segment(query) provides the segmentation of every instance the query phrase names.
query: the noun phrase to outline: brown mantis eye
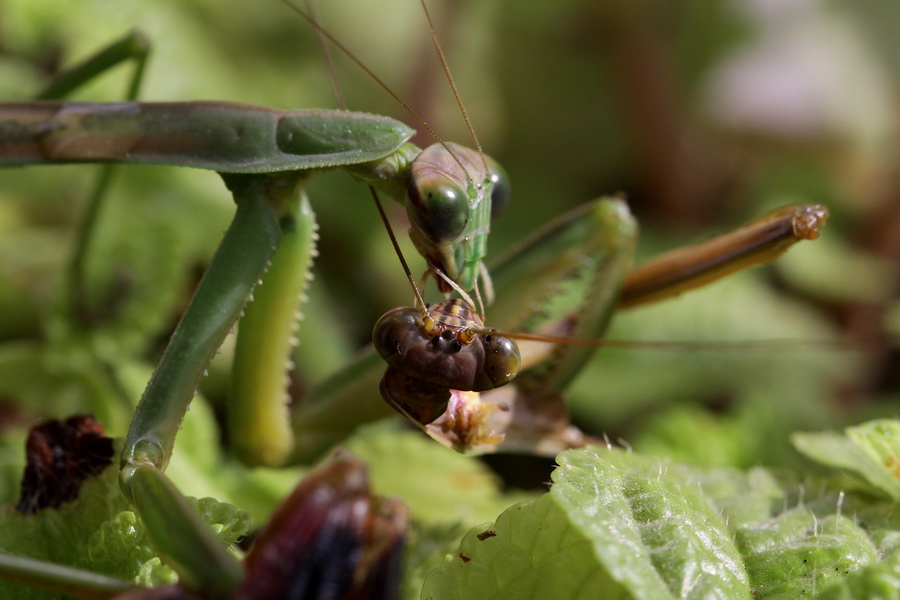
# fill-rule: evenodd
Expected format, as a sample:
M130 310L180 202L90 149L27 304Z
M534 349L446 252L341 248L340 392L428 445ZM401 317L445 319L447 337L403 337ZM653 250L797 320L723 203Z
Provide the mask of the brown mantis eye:
M484 375L491 383L493 388L501 387L514 379L518 373L521 363L521 358L518 347L514 340L503 336L492 334L488 334L483 337L484 358L482 369Z

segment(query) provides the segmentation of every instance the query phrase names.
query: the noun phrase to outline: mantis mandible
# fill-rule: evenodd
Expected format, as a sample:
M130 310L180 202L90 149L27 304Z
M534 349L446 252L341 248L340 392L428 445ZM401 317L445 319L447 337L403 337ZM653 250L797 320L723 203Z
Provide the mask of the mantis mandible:
M306 210L303 201L290 195L298 184L305 182L306 171L324 167L369 162L398 149L410 132L401 125L383 119L328 112L298 114L303 127L330 139L324 154L341 153L344 147L331 145L332 134L342 131L351 120L353 130L371 131L370 140L358 135L349 141L349 149L355 152L361 147L373 146L352 159L343 154L340 158L310 159L311 152L303 149L301 162L290 164L287 168L305 173L267 176L241 174L225 176L226 182L238 199L239 215L208 272L192 304L193 312L183 320L190 326L198 324L209 333L198 346L198 335L192 333L181 338L176 334L148 389L146 398L163 398L148 401L136 418L124 456L123 488L143 513L151 516L159 507L147 500L148 494L169 489L159 476L174 443L174 433L205 366L243 306L245 300L270 260L276 261L268 278L284 277L271 248L281 238L288 238L298 231L297 224L305 221L299 215ZM143 113L153 112L157 107L130 104L95 106L73 104L57 105L29 105L9 108L18 112L11 120L20 124L26 115L54 130L58 127L47 113L78 121L85 116L93 119L108 116L130 123L143 122ZM186 572L199 571L211 564L218 565L201 585L214 583L228 588L237 576L229 560L211 550L209 555L167 557ZM243 117L256 109L219 104L195 104L158 106L172 120L195 123L207 108L219 113L234 109ZM609 229L630 228L622 237L623 254L615 260L617 267L600 271L611 280L620 280L630 263L630 247L633 243L633 224L625 217L612 222ZM307 447L273 451L275 456L263 456L264 461L278 462L291 453L313 452L329 446L335 440L326 436L324 440L299 440ZM61 145L51 144L50 159L81 162L99 160L97 155L70 154L65 133ZM87 150L107 152L106 159L119 160L132 150L123 151L117 142L95 145L91 140ZM601 327L615 304L597 301L600 311L590 327ZM301 282L284 283L284 287L302 285L306 267L291 262L284 270L301 276ZM321 434L322 429L312 420L299 420L300 433ZM16 146L9 154L22 157L23 162L38 161L37 155L29 155ZM261 296L269 286L263 285L251 307L268 306L269 300ZM604 211L622 217L621 204L612 202ZM184 531L197 529L188 513L183 511ZM175 156L168 147L163 153L178 165L189 161ZM216 170L234 172L238 167L209 163ZM566 362L571 372L577 371L579 360ZM614 295L617 285L609 285L603 293L609 296ZM302 237L313 238L312 227L306 227ZM207 318L218 311L223 315L213 323ZM263 341L252 341L251 347L258 348L268 345ZM217 128L224 120L220 113L212 126ZM252 414L260 414L256 407L244 404ZM263 317L271 317L275 310L265 308ZM543 252L552 245L545 237ZM177 499L177 492L161 492ZM512 280L521 279L522 274L508 276ZM503 316L515 312L498 309ZM143 155L131 153L126 160ZM47 156L47 150L41 150L40 156ZM251 433L246 439L259 438ZM289 294L279 294L271 301ZM100 136L109 141L108 133ZM182 400L169 401L176 396ZM223 578L221 572L231 573Z

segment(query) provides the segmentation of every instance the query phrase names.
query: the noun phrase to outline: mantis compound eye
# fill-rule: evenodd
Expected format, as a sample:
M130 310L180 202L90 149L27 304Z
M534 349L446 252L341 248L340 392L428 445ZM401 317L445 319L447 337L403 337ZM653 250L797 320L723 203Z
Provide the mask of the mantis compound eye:
M433 320L429 319L431 327L427 332L419 311L413 308L408 307L393 309L384 314L375 325L373 332L373 345L382 357L390 364L395 358L411 342L407 338L412 335L418 340L422 338L428 339L437 334L437 325Z
M409 200L407 204L407 211L411 220L429 240L448 242L455 240L464 232L469 219L469 205L467 195L448 179L437 173L430 178L413 183L409 189Z
M487 334L482 337L482 345L484 353L484 358L481 369L483 378L491 383L491 389L500 387L512 381L518 373L521 363L521 356L517 345L513 339L494 334Z
M501 215L505 210L509 203L511 195L511 184L508 176L505 171L494 159L489 159L490 178L493 185L491 195L491 219L492 221Z

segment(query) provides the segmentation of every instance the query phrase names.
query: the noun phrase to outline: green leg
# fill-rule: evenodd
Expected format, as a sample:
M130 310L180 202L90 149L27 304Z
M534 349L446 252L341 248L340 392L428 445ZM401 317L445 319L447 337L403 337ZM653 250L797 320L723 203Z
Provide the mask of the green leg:
M179 574L180 582L190 589L203 590L204 597L215 598L227 598L243 579L243 569L239 561L223 546L197 512L161 471L152 464L140 464L129 470L128 490L129 498L145 524L148 535L161 558Z
M18 582L68 596L93 600L105 600L132 590L136 587L133 583L93 572L24 557L7 555L0 553L0 575L4 579Z
M637 225L623 200L606 198L573 210L536 233L502 258L492 269L498 299L492 307L489 325L502 330L532 332L546 326L548 322L565 317L565 323L546 334L582 338L599 339L603 335L615 309L620 288L631 267L637 235ZM519 380L519 385L562 390L581 369L595 349L589 347L560 345L553 349L552 357Z
M207 366L240 315L249 296L271 261L282 238L281 226L290 204L296 200L302 173L290 172L276 175L222 175L237 201L237 212L195 294L171 338L138 406L122 455L120 481L123 492L147 524L153 544L188 584L200 589L217 591L218 598L225 596L242 577L241 565L213 538L212 533L181 495L162 474L172 453L176 433Z
M51 100L64 98L74 90L95 77L124 62L131 60L135 60L135 70L126 93L126 100L133 100L137 98L150 50L149 40L139 31L135 30L130 32L104 50L71 69L59 75L53 79L37 98L41 100Z
M315 218L307 199L304 195L291 203L290 209L281 219L282 242L260 284L255 290L253 301L247 305L239 326L234 362L232 391L227 414L232 443L236 453L245 464L279 466L285 462L294 447L294 435L291 427L285 379L290 370L289 357L295 343L301 299L311 277L310 269L315 253L316 227Z

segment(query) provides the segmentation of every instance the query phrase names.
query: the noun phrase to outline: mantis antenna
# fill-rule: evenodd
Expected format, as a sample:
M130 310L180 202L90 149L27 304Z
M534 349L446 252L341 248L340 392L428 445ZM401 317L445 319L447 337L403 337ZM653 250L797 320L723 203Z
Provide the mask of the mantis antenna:
M329 42L361 69L377 84L383 89L435 139L448 153L465 173L468 184L474 187L474 183L462 162L456 154L427 122L406 102L344 45L319 24L317 20L290 0L280 0L283 4L296 14L303 18L312 27L317 31L320 36Z

